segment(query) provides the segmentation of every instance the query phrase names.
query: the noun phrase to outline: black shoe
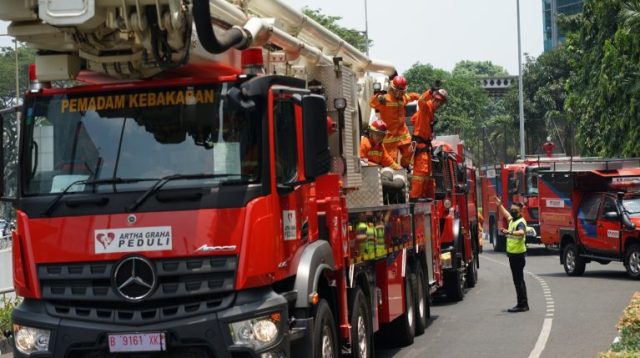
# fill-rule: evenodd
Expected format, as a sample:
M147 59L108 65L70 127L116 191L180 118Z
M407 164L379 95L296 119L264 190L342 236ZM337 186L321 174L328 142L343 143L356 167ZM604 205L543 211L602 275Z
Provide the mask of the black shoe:
M527 306L521 306L523 307L518 306L514 306L513 308L508 309L508 312L512 313L523 312L529 311L529 307Z

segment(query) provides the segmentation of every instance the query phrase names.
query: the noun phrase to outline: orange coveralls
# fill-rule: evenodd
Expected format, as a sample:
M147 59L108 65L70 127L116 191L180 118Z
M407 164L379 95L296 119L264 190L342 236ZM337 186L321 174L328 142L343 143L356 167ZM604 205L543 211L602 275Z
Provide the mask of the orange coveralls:
M378 143L378 145L373 145L373 143L369 137L362 137L360 140L360 158L366 158L371 163L381 165L384 167L388 167L392 169L400 169L403 168L397 164L389 154L382 144L383 143Z
M376 144L378 145L373 145L372 141L367 137L361 137L360 154L360 158L367 158L368 162L380 165L384 167L389 167L396 170L401 168L393 159L388 153L382 143Z
M412 116L411 120L414 126L413 134L417 144L414 160L413 175L411 181L410 199L421 198L433 198L435 194L435 182L432 177L432 162L430 142L432 139L432 128L437 108L434 102L431 90L427 90L420 98L418 111Z
M411 136L405 122L405 106L409 103L420 98L418 93L411 92L404 95L398 100L390 94L384 94L385 104L380 103L376 94L370 99L370 106L374 109L379 111L381 120L387 125L388 131L387 135L383 142L386 149L393 160L397 160L398 150L402 155L400 163L403 167L409 167L412 155L411 146Z

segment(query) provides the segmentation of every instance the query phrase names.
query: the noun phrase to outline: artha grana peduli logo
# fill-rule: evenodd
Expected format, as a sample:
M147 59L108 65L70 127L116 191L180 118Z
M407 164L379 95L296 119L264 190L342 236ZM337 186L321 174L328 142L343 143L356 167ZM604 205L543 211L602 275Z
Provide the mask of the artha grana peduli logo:
M116 229L109 229L95 230L94 234L95 254L149 251L163 251L172 249L172 233L170 225L161 227L149 227Z

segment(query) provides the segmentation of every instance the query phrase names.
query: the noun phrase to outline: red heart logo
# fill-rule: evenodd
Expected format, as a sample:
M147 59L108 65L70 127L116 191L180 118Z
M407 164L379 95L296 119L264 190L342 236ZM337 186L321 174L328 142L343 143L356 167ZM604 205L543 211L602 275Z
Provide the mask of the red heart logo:
M106 234L102 233L101 233L96 236L96 240L101 243L104 248L106 249L108 245L110 245L113 241L115 238L115 234L110 232Z

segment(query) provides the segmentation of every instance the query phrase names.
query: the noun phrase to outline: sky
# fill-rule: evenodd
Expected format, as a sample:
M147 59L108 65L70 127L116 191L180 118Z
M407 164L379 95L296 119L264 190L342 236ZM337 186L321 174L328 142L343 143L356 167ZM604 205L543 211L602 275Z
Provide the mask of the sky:
M283 0L295 8L309 7L313 9L321 9L324 14L343 17L339 25L360 30L365 30L364 3L367 1L369 34L375 45L369 50L371 58L392 62L400 72L404 72L417 62L428 64L447 70L452 70L456 63L463 60L484 61L488 60L507 69L510 74L518 74L517 25L517 0L395 0L388 1L376 0ZM543 43L542 0L520 0L522 52L535 57L543 52ZM0 45L6 46L11 44L8 37L0 37ZM0 33L6 33L7 22L0 22Z
M393 0L389 1L367 0L369 35L374 41L374 47L370 49L370 56L376 59L390 61L403 73L416 62L427 63L446 70L452 70L457 62L464 60L484 61L488 60L507 69L510 74L518 74L517 23L517 0ZM346 27L365 30L364 0L286 0L292 7L299 8L307 6L313 9L321 9L324 14L343 17L339 24ZM520 0L522 52L537 57L543 50L542 0Z

